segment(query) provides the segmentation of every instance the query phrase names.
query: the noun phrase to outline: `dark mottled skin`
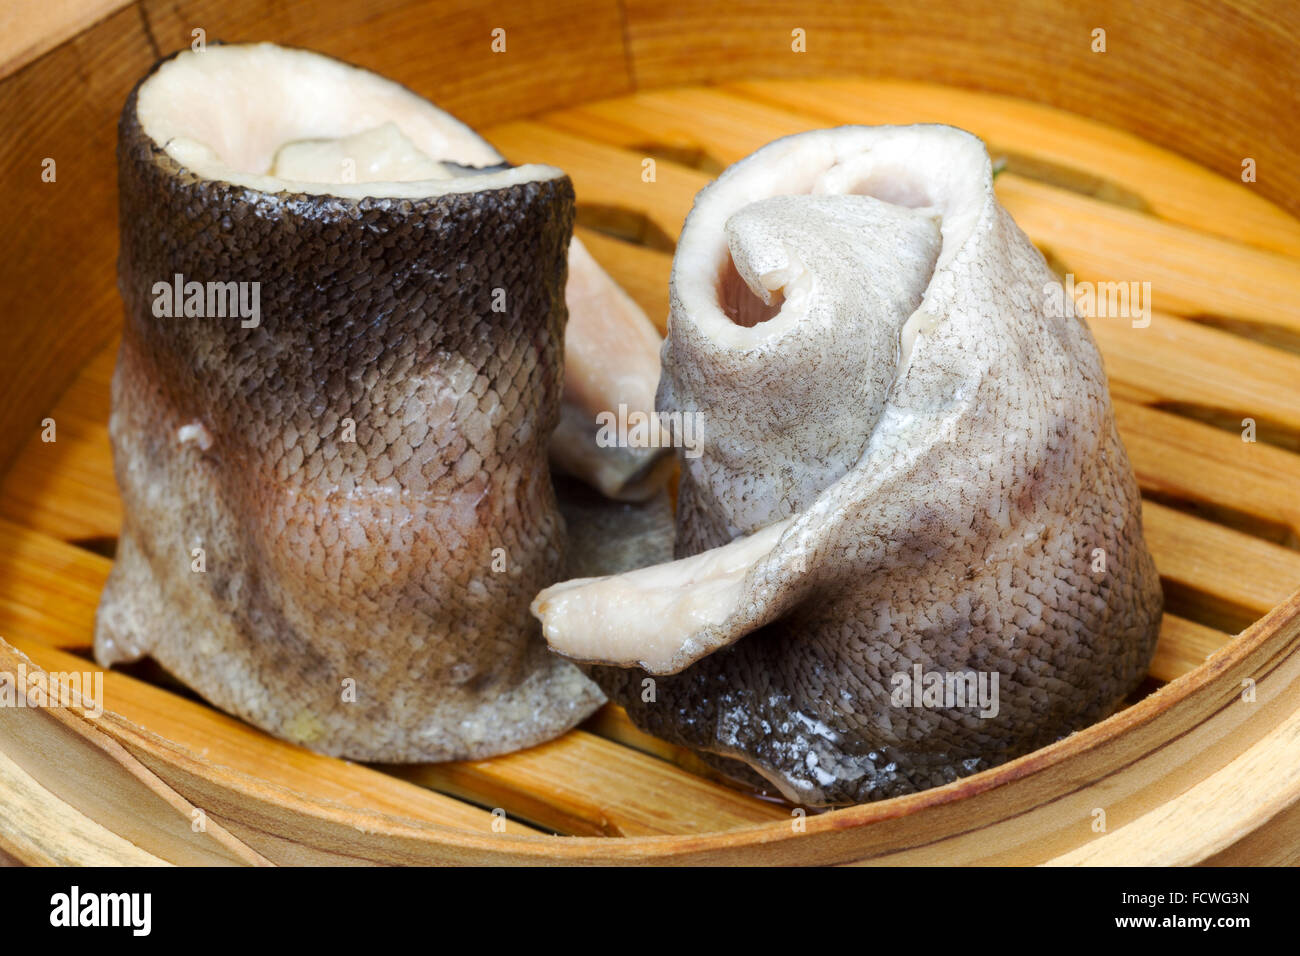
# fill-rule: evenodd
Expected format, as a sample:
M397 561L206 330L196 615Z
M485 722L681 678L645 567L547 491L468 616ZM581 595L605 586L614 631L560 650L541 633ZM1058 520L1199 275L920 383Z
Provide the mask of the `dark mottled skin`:
M1114 424L1104 370L1090 332L1081 319L1044 315L1042 289L1055 279L1042 257L994 199L986 155L977 185L985 199L967 243L931 282L927 301L940 321L919 340L910 365L893 386L884 418L867 422L871 441L849 472L811 494L793 492L794 522L745 579L742 597L725 620L693 635L698 649L688 667L655 676L655 700L644 701L642 668L597 666L591 674L640 728L698 750L739 778L777 788L794 802L831 806L891 797L946 783L1033 750L1109 714L1142 680L1155 646L1163 604L1158 576L1143 539L1138 488ZM666 410L702 411L715 436L697 460L684 459L677 514L677 554L692 555L759 530L746 522L748 474L769 475L772 462L800 461L788 448L781 416L818 416L823 404L807 391L816 371L781 390L750 394L736 371L763 365L751 351L720 349L698 333L677 292L679 261L659 404ZM891 701L893 675L925 671L998 673L1000 705L997 717L981 718L974 707L902 707ZM729 424L761 403L772 413L770 439L753 443L746 461L724 455ZM820 379L828 392L840 393L855 383L833 375ZM1094 566L1096 548L1105 551L1105 571Z
M95 653L103 664L149 655L216 705L280 736L331 754L384 761L478 758L531 745L572 727L601 703L601 693L574 666L549 654L527 609L533 594L560 576L564 532L547 469L547 442L557 420L562 388L565 258L574 214L571 182L563 178L411 201L261 193L189 175L140 130L131 93L119 126L121 241L118 279L127 314L113 390L111 434L125 517L119 552L96 618ZM177 273L189 281L260 281L261 326L244 330L238 318L154 318L152 285ZM206 428L211 445L178 441L178 430L194 422ZM206 549L206 573L191 571L191 550ZM506 312L490 310L495 288L506 289ZM355 420L355 443L341 440L346 418ZM347 678L355 680L356 703L341 700Z

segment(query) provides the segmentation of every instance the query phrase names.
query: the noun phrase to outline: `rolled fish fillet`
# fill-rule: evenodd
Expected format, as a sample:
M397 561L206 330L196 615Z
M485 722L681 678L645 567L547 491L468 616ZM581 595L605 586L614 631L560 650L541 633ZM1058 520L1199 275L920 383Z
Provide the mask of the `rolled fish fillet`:
M95 653L105 665L149 655L213 703L289 740L353 759L396 761L478 758L538 743L575 725L604 700L580 670L548 652L528 611L528 600L562 572L565 534L547 467L547 448L561 405L566 263L573 213L572 186L561 171L545 166L500 167L497 152L462 124L394 82L308 52L258 44L182 52L158 65L126 102L119 128L121 239L118 279L127 311L109 424L125 516L119 551L96 617Z
M862 802L936 786L1025 753L1105 715L1141 682L1154 649L1163 604L1158 578L1143 538L1138 488L1114 423L1103 366L1087 327L1068 310L1053 310L1055 275L995 198L988 155L978 139L950 126L844 127L782 138L735 165L697 196L675 256L659 410L697 418L705 440L697 457L682 456L675 561L608 577L567 581L543 591L533 603L551 648L573 659L603 665L588 670L642 729L699 750L737 778L775 787L789 799L812 806Z

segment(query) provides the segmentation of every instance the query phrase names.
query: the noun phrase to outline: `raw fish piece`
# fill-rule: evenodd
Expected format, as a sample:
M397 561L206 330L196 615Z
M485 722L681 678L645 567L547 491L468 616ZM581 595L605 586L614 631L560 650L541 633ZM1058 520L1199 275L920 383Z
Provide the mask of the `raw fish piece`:
M552 648L574 660L602 664L588 671L642 729L700 751L738 778L774 787L797 804L832 805L879 799L939 785L1030 751L1108 714L1141 682L1155 646L1163 606L1159 579L1143 538L1138 486L1115 427L1103 365L1087 326L1059 303L1055 275L995 198L988 155L978 139L952 127L839 128L780 139L732 167L697 197L675 254L660 411L700 416L705 441L699 457L682 456L675 561L612 576L572 580L545 589L532 604Z

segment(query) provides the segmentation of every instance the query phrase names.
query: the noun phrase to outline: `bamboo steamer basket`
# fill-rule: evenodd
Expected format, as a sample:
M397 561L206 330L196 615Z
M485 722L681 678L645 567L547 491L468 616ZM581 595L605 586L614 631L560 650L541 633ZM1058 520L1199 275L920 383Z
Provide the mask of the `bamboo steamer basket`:
M548 161L569 171L578 193L580 231L595 255L663 327L673 240L694 194L721 168L779 134L842 123L948 121L981 135L1008 165L996 184L1001 200L1056 267L1083 280L1150 280L1155 313L1149 328L1095 321L1120 425L1144 493L1144 521L1166 592L1167 613L1147 685L1113 716L1019 760L918 795L815 815L722 786L690 754L640 733L612 706L557 741L501 758L460 764L368 768L285 745L213 709L146 664L107 673L102 716L78 708L0 707L0 861L14 863L707 863L1282 864L1300 861L1300 515L1300 119L1300 9L1280 2L1223 6L1176 0L1146 10L1111 2L1071 10L1047 1L969 0L957 6L637 0L519 0L503 3L326 0L298 10L268 0L11 3L0 31L0 207L7 217L0 271L9 331L0 391L0 670L96 671L89 653L92 621L120 520L107 440L108 384L121 312L116 289L115 122L128 90L160 55L204 38L302 45L396 78L476 126L513 161ZM642 182L643 159L656 159L655 182ZM505 53L491 50L496 28L505 30Z

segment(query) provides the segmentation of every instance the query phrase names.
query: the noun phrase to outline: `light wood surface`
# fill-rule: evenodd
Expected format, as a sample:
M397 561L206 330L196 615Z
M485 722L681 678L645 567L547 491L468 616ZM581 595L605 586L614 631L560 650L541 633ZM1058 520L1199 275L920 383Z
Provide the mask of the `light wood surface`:
M0 556L0 664L98 672L88 658L92 619L121 519L105 426L119 309L112 281L116 231L111 153L116 109L158 50L186 44L190 25L209 25L209 37L297 41L381 70L463 112L514 161L539 160L565 167L578 190L580 231L594 255L663 328L672 245L696 192L724 166L781 134L838 123L940 121L970 127L1008 160L998 195L1057 269L1085 280L1151 281L1155 313L1147 329L1111 320L1092 323L1111 379L1118 423L1144 494L1146 531L1167 593L1167 611L1148 689L1160 688L1104 722L1005 766L914 797L805 817L722 785L692 754L641 733L613 706L558 741L488 762L378 769L325 758L278 741L212 709L149 666L105 674L108 713L94 722L75 710L0 710L0 792L14 809L0 829L0 857L21 862L445 863L449 862L1078 863L1293 862L1300 853L1300 601L1300 454L1300 222L1266 197L1295 204L1285 179L1243 186L1225 160L1253 128L1260 156L1281 156L1274 138L1290 119L1250 127L1257 89L1219 130L1231 148L1176 119L1196 85L1148 102L1154 122L1140 139L1134 107L1108 113L1056 84L1018 89L1009 62L994 60L981 78L969 60L941 66L936 78L1018 94L1014 97L890 78L752 79L844 63L851 41L881 54L890 73L915 77L923 67L866 35L855 11L841 36L828 33L829 4L806 8L817 59L774 66L759 58L784 20L766 3L734 28L740 53L725 62L702 30L726 35L711 9L689 7L668 37L673 5L619 4L519 5L504 24L520 57L500 63L466 54L460 74L405 36L429 36L427 5L389 2L370 15L364 35L352 8L312 25L290 10L250 0L224 4L147 2L122 8L37 60L23 53L58 35L58 11L0 52L19 64L0 85L0 111L21 134L0 144L0 170L36 179L48 143L82 143L59 157L59 180L45 190L0 175L0 200L39 213L0 268L0 281L20 310L0 387ZM448 44L468 50L494 20L466 4L444 8L433 22ZM55 751L96 768L91 796L37 759ZM1267 8L1203 15L1229 33L1271 30ZM1111 76L1080 66L1093 89L1141 88L1131 62ZM75 105L38 114L25 107L61 93L72 74L86 76ZM936 50L971 56L962 18L936 38ZM1144 43L1118 8L1111 43ZM722 86L629 91L681 82L673 77L717 80ZM1268 35L1261 62L1287 74ZM55 418L58 441L40 441L41 418ZM1259 441L1243 442L1241 419L1255 419ZM210 821L205 834L188 829L194 808ZM641 181L644 158L656 159L655 182ZM1042 105L1067 101L1090 119ZM1054 38L1086 25L1059 21ZM1159 147L1172 144L1207 167ZM585 31L561 31L581 15Z
M0 80L8 76L65 41L85 31L102 19L129 5L132 0L8 0L0 9Z

